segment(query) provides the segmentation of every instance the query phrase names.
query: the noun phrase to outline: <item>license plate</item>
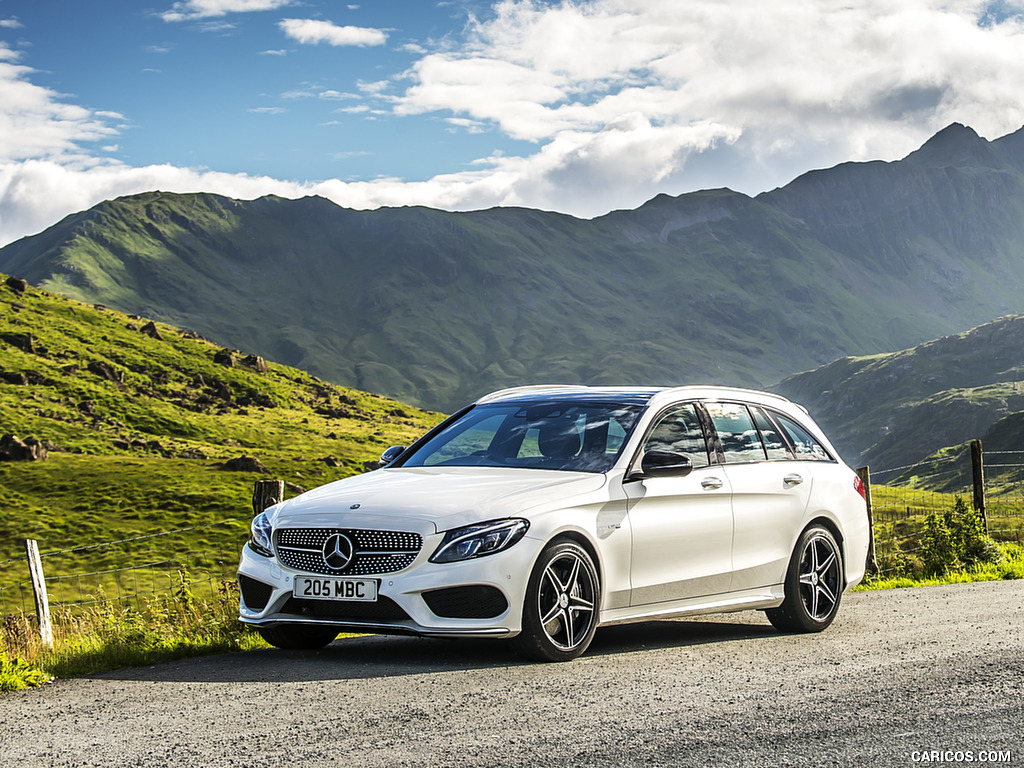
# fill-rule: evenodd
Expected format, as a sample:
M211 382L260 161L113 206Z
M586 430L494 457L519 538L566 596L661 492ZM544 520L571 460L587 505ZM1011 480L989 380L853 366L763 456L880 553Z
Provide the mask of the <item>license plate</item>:
M377 581L372 579L330 578L295 577L293 594L297 597L309 599L356 601L373 602L377 600Z

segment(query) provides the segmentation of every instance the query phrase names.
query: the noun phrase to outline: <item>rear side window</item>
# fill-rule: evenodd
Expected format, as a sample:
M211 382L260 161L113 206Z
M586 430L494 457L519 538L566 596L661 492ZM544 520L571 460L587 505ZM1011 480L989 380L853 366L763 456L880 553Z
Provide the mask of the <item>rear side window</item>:
M792 458L783 437L762 408L751 406L750 410L753 414L755 423L759 430L763 441L768 460L786 460Z
M710 402L705 405L719 438L723 450L726 463L752 462L765 460L766 456L758 431L746 406L739 404Z
M685 404L668 409L660 418L649 434L644 444L644 451L657 450L676 452L688 456L694 467L708 466L709 462L706 439L694 404Z
M774 415L794 446L796 458L803 460L831 461L832 458L821 444L801 426L791 419L783 415L776 413Z

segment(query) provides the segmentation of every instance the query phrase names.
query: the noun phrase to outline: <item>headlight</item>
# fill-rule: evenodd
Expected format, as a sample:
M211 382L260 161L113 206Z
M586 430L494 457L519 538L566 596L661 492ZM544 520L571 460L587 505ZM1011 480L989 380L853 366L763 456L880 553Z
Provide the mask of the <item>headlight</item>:
M270 557L273 555L272 550L272 527L266 513L262 513L253 519L250 528L250 535L249 544L252 549L263 556Z
M450 563L497 553L512 546L524 536L529 527L529 521L521 519L508 519L486 522L448 531L439 547L429 560L434 563Z

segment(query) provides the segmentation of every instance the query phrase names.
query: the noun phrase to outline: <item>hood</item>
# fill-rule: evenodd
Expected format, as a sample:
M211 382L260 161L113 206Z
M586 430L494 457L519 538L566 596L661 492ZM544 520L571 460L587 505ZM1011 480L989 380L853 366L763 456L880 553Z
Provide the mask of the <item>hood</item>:
M274 526L372 528L415 531L426 535L487 520L529 515L572 504L572 498L597 491L605 485L606 477L602 474L510 468L446 467L442 468L400 468L379 470L327 484L276 506L273 512Z

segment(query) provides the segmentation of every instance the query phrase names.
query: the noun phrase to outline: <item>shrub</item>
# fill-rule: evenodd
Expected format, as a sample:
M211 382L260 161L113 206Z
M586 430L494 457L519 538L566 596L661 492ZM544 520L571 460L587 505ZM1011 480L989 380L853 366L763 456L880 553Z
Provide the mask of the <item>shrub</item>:
M957 549L957 557L963 567L968 568L979 564L997 562L1002 555L995 541L986 533L982 516L973 506L967 504L962 497L956 496L950 515L952 519L950 526Z
M49 682L52 678L46 671L19 658L10 659L5 651L0 651L0 691L15 691Z
M952 571L963 570L987 563L996 563L1003 555L996 543L985 531L984 522L979 512L965 502L961 496L957 495L952 508L939 513L934 512L928 515L921 543L921 557L925 576L942 576Z
M933 512L927 517L921 543L921 558L923 563L925 575L930 576L942 575L958 568L957 549L946 513L941 514Z

